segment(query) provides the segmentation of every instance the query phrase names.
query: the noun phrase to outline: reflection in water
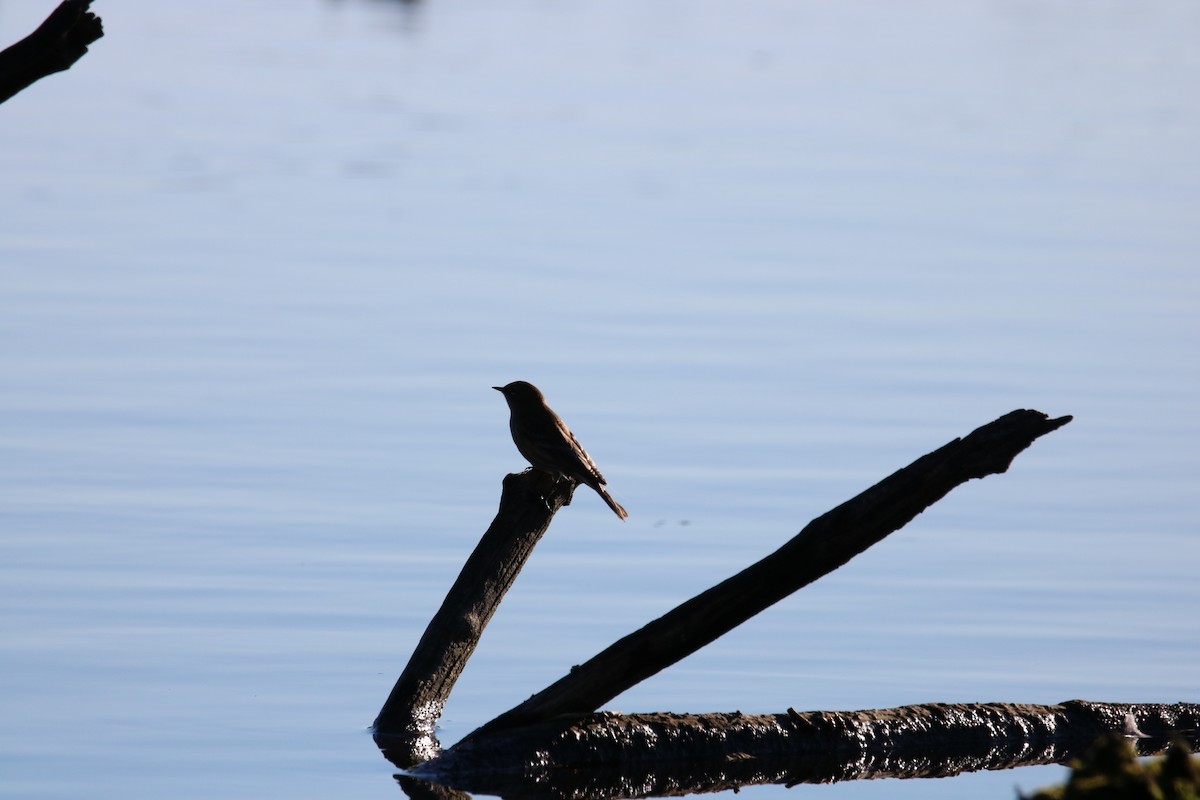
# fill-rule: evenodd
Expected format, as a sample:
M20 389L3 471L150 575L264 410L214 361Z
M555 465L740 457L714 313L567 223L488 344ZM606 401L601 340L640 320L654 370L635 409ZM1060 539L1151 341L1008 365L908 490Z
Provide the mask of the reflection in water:
M970 772L1063 763L1082 756L1100 736L1119 735L1129 713L1152 735L1131 739L1140 756L1161 753L1176 736L1186 736L1195 745L1200 706L1192 704L1150 704L1135 706L1072 701L1055 706L1027 706L1004 704L939 704L860 712L794 712L778 715L713 714L709 715L641 715L595 714L573 722L561 720L486 738L469 737L436 760L396 777L409 796L447 796L461 791L498 796L620 798L721 791L749 785L823 783L882 778L944 778Z
M462 782L451 787L413 775L397 774L396 779L409 798L466 797L468 793L509 797L556 799L586 797L594 799L674 796L734 790L753 785L781 785L789 788L801 784L823 784L886 778L942 778L985 770L1000 770L1067 762L1082 756L1089 744L1031 750L1019 743L978 752L952 755L938 752L860 755L813 754L788 758L758 758L744 753L721 762L669 762L658 765L623 764L620 768L611 767L547 769L519 774L490 773L465 776ZM1167 749L1170 740L1160 738L1133 743L1139 756L1158 755Z

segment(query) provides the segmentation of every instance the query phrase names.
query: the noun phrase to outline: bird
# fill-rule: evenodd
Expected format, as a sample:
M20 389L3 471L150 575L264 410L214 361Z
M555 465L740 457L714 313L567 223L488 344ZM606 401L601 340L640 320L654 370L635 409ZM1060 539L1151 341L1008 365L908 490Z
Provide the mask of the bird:
M606 481L594 462L564 422L546 403L542 392L530 382L519 380L506 385L491 387L503 394L510 410L510 430L516 447L535 469L547 473L556 480L565 477L588 486L596 492L620 519L625 520L629 514L605 489Z

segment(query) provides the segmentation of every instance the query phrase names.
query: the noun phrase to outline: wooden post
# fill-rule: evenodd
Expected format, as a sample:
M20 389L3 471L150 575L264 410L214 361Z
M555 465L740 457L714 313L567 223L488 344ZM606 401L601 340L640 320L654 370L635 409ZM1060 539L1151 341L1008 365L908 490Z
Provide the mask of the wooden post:
M549 525L554 513L571 499L575 484L569 481L554 482L545 473L530 470L505 476L498 514L466 562L463 569L427 628L372 726L381 746L413 751L414 762L433 756L438 747L433 728L453 687L495 611Z

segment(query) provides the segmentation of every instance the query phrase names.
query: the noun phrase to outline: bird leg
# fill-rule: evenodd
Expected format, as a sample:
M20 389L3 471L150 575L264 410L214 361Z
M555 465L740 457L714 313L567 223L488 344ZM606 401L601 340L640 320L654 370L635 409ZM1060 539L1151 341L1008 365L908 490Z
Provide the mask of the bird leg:
M539 495L546 506L547 510L551 510L551 504L548 498L559 486L565 480L571 482L571 487L575 487L575 482L566 476L553 474L538 469L530 466L530 470L538 473L543 477L537 488ZM567 499L561 504L565 506L570 504L572 497L572 493L568 493Z

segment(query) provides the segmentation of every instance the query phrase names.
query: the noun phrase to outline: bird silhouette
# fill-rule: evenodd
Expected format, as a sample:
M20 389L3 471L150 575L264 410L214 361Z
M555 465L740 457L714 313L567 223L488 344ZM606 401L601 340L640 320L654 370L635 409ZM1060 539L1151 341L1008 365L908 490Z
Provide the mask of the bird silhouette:
M598 494L620 519L624 520L628 515L625 509L615 501L605 488L606 481L594 462L564 422L546 403L542 392L535 386L525 381L515 381L503 386L492 387L503 394L510 410L510 430L516 447L535 469L549 474L556 480L565 477L588 486Z

